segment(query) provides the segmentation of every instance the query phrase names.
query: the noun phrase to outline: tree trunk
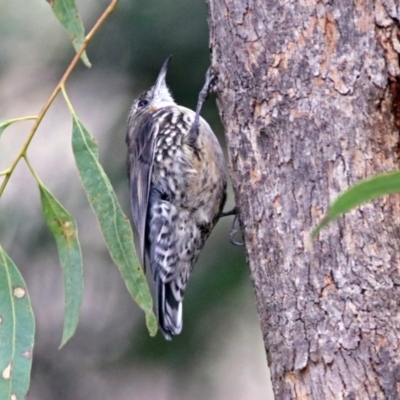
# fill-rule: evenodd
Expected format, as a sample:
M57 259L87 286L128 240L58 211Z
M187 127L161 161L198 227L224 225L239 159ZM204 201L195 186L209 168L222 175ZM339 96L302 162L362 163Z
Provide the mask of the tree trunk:
M218 75L218 105L226 131L232 180L243 231L250 270L256 294L263 335L276 399L400 399L400 231L399 227L400 201L397 194L365 205L333 223L311 242L310 233L339 193L360 180L380 172L398 169L400 114L399 24L400 8L398 0L363 1L287 0L209 0L209 18L212 64Z

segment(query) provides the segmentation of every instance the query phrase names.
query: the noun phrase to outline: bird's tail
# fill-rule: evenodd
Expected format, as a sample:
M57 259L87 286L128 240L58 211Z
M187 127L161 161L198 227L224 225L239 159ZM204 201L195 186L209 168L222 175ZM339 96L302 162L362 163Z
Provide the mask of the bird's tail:
M182 319L182 301L178 301L172 290L173 281L165 283L164 284L158 276L156 285L157 295L157 310L159 325L162 332L167 340L171 340L175 336L181 333L183 320Z

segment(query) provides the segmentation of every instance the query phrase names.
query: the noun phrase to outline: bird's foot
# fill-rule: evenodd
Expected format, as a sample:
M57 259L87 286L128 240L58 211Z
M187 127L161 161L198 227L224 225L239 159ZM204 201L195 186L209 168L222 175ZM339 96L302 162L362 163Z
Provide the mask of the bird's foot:
M239 220L239 216L238 211L236 205L233 209L226 212L222 212L219 214L219 218L230 216L234 215L234 219L232 225L232 226L229 232L229 239L232 244L236 246L243 246L245 242L241 241L236 241L235 236L239 231L240 233Z
M213 89L213 85L216 79L216 75L211 72L212 67L209 67L206 73L206 77L204 85L199 94L198 100L196 108L196 112L194 120L189 132L189 137L192 136L197 138L199 126L199 120L201 112L202 107L205 101L209 96L210 93Z

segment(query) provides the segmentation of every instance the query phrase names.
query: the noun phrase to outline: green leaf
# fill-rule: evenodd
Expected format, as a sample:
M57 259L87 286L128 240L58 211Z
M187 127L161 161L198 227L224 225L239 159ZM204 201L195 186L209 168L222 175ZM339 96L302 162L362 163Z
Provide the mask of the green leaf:
M36 119L38 117L34 116L26 116L28 117L24 117L12 119L6 120L2 122L0 122L0 136L1 136L4 130L9 126L15 122L21 121L28 120Z
M1 135L6 128L14 122L16 121L14 120L7 120L0 123L0 137Z
M35 323L30 301L25 282L17 268L13 262L0 246L0 399L25 399L29 388L35 329Z
M349 189L339 196L337 200L330 207L327 214L319 225L314 230L312 236L315 237L324 226L341 215L362 204L373 199L386 195L400 192L400 171L393 171L395 172L377 175L370 179L362 181Z
M62 268L63 274L65 293L65 309L63 333L60 348L73 336L78 325L83 294L83 264L76 223L73 218L65 209L45 186L39 183L39 187L41 199L43 215L47 225L54 236L57 245L60 262Z
M84 42L85 36L84 27L82 21L80 17L74 0L47 0L52 8L55 15L59 21L64 27L67 31L71 41L76 51L78 51L82 46ZM82 52L81 58L84 63L87 67L91 67L90 62L87 57L86 52Z
M110 182L98 160L97 144L73 113L73 129L72 142L75 159L85 192L98 220L112 259L119 269L131 296L144 311L146 315L146 322L150 335L154 336L157 331L157 324L155 316L152 310L152 298L143 272L135 253L132 230L128 218L123 214Z

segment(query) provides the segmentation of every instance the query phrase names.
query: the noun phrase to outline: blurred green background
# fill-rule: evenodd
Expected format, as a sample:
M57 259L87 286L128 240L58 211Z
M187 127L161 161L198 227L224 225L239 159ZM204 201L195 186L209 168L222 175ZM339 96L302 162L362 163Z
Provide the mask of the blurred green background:
M38 190L26 167L21 163L0 201L0 242L22 272L28 284L37 322L37 329L30 395L30 400L129 399L269 399L271 395L266 359L244 249L232 246L227 239L232 219L227 217L218 224L201 255L187 288L184 305L184 326L182 334L169 343L159 334L153 339L147 334L142 313L130 298L116 268L111 262L103 240L80 185L70 147L71 120L61 96L50 109L30 148L29 155L42 179L77 220L83 252L85 273L85 293L81 319L76 336L61 350L57 349L61 338L63 315L63 288L55 244L41 217ZM132 100L143 90L152 85L164 60L173 54L167 81L177 102L194 109L209 63L207 9L204 0L139 0L135 1L123 0L88 47L88 55L93 68L78 67L67 84L67 90L79 117L99 143L101 159L126 213L130 214L125 161L126 157L125 138L126 120ZM74 54L66 34L53 15L45 0L0 0L0 120L38 113L57 83ZM11 126L3 135L0 144L0 170L7 168L26 137L31 122ZM108 4L103 0L87 2L83 0L77 3L87 31L91 28ZM203 113L224 144L223 131L213 98L204 106ZM230 191L227 209L233 206L233 196Z

